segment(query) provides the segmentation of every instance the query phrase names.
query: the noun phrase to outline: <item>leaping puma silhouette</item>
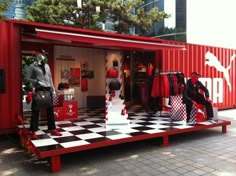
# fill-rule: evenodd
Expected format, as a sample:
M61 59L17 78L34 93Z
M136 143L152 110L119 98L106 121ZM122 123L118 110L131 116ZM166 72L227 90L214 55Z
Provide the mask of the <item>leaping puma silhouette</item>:
M230 80L229 70L230 70L232 62L233 62L236 57L236 54L233 54L230 59L230 63L228 67L225 68L214 54L209 51L207 51L205 55L205 65L207 65L211 67L215 67L217 71L222 72L229 88L230 93L232 89L232 88Z

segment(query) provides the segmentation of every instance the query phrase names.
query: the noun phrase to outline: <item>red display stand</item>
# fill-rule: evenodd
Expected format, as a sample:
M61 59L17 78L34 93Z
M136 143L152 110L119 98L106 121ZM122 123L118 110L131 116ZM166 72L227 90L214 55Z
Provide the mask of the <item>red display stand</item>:
M55 120L61 120L74 118L78 118L78 101L64 101L63 104L63 106L59 107L54 107L54 116Z

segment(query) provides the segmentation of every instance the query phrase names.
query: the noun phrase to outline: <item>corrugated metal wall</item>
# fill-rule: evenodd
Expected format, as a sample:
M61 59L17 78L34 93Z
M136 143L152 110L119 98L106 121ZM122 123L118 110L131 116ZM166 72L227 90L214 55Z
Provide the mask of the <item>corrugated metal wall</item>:
M235 84L236 64L236 59L234 56L236 50L230 49L207 46L198 45L192 44L186 44L186 50L179 50L163 49L162 71L180 71L184 73L187 79L193 71L201 72L202 77L200 81L204 82L208 88L211 95L213 101L213 105L221 109L235 107L236 103L236 98L235 100L236 92ZM209 63L208 62L205 55L207 52L211 59ZM177 44L177 42L169 42L172 44Z

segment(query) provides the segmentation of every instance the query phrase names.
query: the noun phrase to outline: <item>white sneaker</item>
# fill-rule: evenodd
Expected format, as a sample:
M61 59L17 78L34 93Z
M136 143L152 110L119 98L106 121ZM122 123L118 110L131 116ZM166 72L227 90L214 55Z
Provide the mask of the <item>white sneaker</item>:
M208 122L215 123L216 123L216 121L212 119L211 119L209 120L208 121Z
M193 125L197 123L195 121L191 121L186 123L189 125Z

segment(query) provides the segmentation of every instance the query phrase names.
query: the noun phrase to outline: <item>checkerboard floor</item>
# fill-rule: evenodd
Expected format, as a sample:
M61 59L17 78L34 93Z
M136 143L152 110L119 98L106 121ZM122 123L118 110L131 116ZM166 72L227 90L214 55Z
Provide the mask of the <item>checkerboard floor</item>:
M138 107L133 107L127 111L130 113L128 114L130 122L130 124L118 125L105 125L105 114L103 109L98 109L94 110L88 109L80 109L78 119L73 119L60 121L56 121L56 125L58 130L62 133L62 136L52 136L47 129L47 121L40 121L39 129L37 132L38 139L32 140L33 145L41 152L53 150L58 149L63 149L73 147L78 147L84 145L93 144L97 142L103 142L107 141L134 137L145 134L152 134L177 129L193 128L196 125L206 125L213 122L204 122L200 124L187 124L183 121L175 121L171 120L169 112L158 112L155 114L147 114L142 108ZM26 128L29 128L29 125L26 125Z

